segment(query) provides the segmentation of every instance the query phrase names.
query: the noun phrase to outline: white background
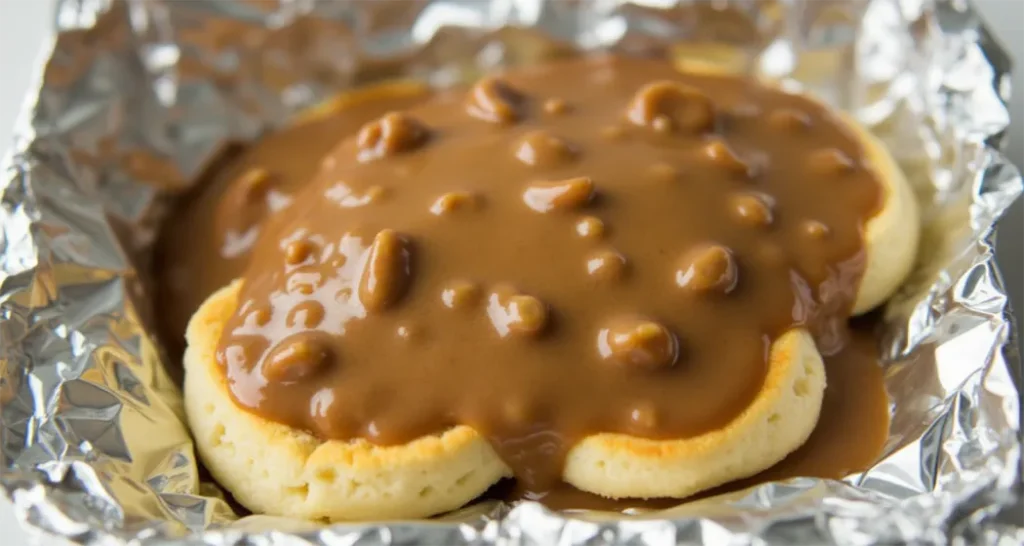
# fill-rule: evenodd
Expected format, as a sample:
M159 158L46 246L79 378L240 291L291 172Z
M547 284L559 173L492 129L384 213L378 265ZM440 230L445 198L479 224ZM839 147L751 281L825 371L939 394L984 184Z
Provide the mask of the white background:
M48 34L53 15L52 4L47 0L0 0L0 154L4 154L9 147L12 128L39 57L44 48L49 49L50 38ZM1019 62L1018 66L1024 65L1024 0L977 0L982 12L1002 42ZM1005 278L1017 309L1021 309L1021 293L1024 276L1021 251L1024 228L1021 213L1021 202L1017 202L1013 212L1002 223L999 245L1000 258ZM1024 141L1022 137L1024 94L1023 70L1016 70L1012 86L1016 91L1012 106L1012 115L1014 120L1009 147L1010 155L1018 165L1024 164ZM20 534L13 519L8 500L0 495L0 544L15 546L29 543L28 538Z

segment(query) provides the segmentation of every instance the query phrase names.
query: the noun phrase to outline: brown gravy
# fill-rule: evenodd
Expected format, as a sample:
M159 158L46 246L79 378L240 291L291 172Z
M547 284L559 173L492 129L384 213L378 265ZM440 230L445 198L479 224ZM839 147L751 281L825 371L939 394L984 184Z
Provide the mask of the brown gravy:
M828 358L829 383L820 431L787 461L837 459L821 466L794 462L796 474L840 476L841 469L864 467L877 453L877 447L853 452L830 441L829 415L843 414L836 375L867 364L844 347L846 318L863 269L863 224L880 206L879 184L858 140L825 109L810 101L728 77L680 75L663 62L609 58L537 67L483 80L467 92L447 93L404 113L385 115L331 151L309 185L262 227L245 274L239 309L227 326L218 355L238 406L326 438L365 438L379 444L403 443L457 424L470 425L487 437L516 474L523 495L538 498L559 487L562 458L575 441L594 432L616 432L649 438L683 438L722 427L741 411L763 386L769 343L791 327L809 327ZM884 437L887 415L883 393L870 413L872 437ZM880 374L872 359L863 378L872 392L882 393ZM787 473L786 460L771 472Z
M269 134L230 158L206 180L199 181L195 190L185 197L166 221L156 252L157 302L161 311L158 315L161 336L173 360L179 360L183 351L185 327L190 317L208 296L243 273L251 248L266 217L286 209L293 194L310 180L320 165L320 161L339 141L356 132L361 125L388 111L408 107L428 96L427 87L409 82L395 82L371 87L341 96L309 113L291 126ZM262 176L267 183L262 192L258 187Z

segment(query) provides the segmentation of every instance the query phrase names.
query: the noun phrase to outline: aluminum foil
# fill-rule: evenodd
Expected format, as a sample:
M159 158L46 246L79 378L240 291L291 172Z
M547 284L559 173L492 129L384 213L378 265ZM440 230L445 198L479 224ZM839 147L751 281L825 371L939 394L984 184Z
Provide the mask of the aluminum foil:
M4 164L0 236L0 481L26 528L87 544L511 544L1024 543L1021 506L1020 361L1006 295L993 255L994 222L1021 192L1021 176L998 151L1008 122L1008 61L970 6L959 0L761 0L703 3L668 0L433 0L409 1L77 0L58 3L55 42L17 128L17 143ZM885 140L909 175L925 212L925 242L914 276L887 308L884 346L893 417L892 434L876 466L841 481L794 479L645 515L558 514L534 504L479 504L427 522L327 526L260 516L237 517L214 484L203 481L184 422L179 387L169 378L150 332L145 262L168 196L183 190L228 141L251 139L339 90L384 78L408 75L446 86L499 66L529 63L568 49L671 55L782 79L851 112Z

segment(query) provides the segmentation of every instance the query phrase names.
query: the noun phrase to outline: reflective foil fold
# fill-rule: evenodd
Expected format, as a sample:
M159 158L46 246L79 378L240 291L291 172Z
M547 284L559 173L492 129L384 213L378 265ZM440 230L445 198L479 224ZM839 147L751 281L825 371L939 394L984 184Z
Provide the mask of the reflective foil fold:
M58 3L56 40L17 130L17 144L5 159L0 202L0 481L25 526L80 543L229 544L512 544L1023 543L1020 458L1020 360L1006 294L993 255L993 224L1021 191L1021 175L998 151L1006 128L1009 61L968 4L935 0L758 0L711 2L660 0L411 0L407 1L69 0ZM892 431L883 456L872 468L841 481L794 479L643 515L558 514L531 502L509 507L487 501L427 522L328 526L261 516L237 517L214 484L203 481L183 417L181 396L149 328L154 311L147 295L147 257L169 197L182 192L229 142L249 140L342 89L391 77L416 77L440 86L460 82L491 68L534 62L571 51L611 50L719 65L782 80L851 112L889 145L906 172L924 208L924 244L914 275L885 311L886 382L892 401Z

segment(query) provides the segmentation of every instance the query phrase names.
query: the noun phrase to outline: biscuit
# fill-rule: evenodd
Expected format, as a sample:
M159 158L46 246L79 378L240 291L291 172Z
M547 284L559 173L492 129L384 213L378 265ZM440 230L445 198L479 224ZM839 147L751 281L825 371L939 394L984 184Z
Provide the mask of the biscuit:
M199 454L214 478L250 510L265 514L332 521L424 517L459 508L511 473L484 438L467 426L457 426L439 434L423 437L403 445L380 447L363 440L346 441L322 441L307 433L257 416L238 407L231 397L227 380L214 356L224 325L234 311L240 282L235 282L210 296L191 319L185 335L189 344L183 361L186 369L184 395L187 416Z
M207 299L188 325L186 357L186 407L199 452L214 476L246 506L258 512L313 519L346 520L428 516L459 507L511 472L481 434L463 425L401 445L380 447L363 440L321 441L311 435L250 413L234 403L215 355L222 330L235 309L240 283L236 281ZM597 434L583 438L568 453L563 472L564 480L579 489L608 497L684 497L769 468L804 443L818 421L826 379L823 362L808 331L794 328L780 336L771 346L764 386L747 408L723 428L693 437L674 440L652 440L621 434ZM917 206L907 181L883 145L851 119L840 116L865 147L866 161L882 184L882 207L864 226L865 269L851 310L855 315L880 305L898 288L913 264L919 235Z
M563 476L565 481L582 490L608 497L685 497L721 484L752 475L775 464L805 442L817 423L825 382L824 368L811 336L805 330L791 330L773 342L764 388L746 410L726 427L697 437L680 440L648 440L620 434L599 434L585 438L568 453ZM919 211L914 195L900 168L881 142L846 115L839 116L856 135L864 147L869 169L874 169L882 185L882 208L864 226L865 267L851 313L855 316L868 312L886 301L899 287L910 272L915 260L919 236Z
M911 187L902 170L883 143L847 113L838 111L834 114L857 138L864 149L868 169L873 169L882 186L882 208L865 224L864 233L865 265L850 316L858 316L874 309L890 298L909 275L915 262L920 236L919 208ZM726 50L712 47L702 55L693 55L694 61L684 55L675 63L679 69L691 73L712 75L739 74L739 66L734 63L703 61L702 58L721 60ZM769 79L763 78L759 82L769 86L778 85ZM820 99L804 94L807 99L821 103Z
M586 437L569 451L563 473L565 481L579 489L612 498L635 497L643 498L664 497L682 498L718 485L752 475L777 463L805 442L817 423L826 381L824 365L812 338L804 329L794 329L780 336L771 346L764 386L748 407L724 428L681 440L651 440L620 434L599 434Z
M851 312L853 318L879 306L891 297L910 274L921 238L921 214L906 176L883 142L845 112L836 112L836 116L857 138L863 146L868 168L873 169L882 184L883 208L864 225L865 264ZM712 75L741 74L733 51L723 46L702 44L698 47L679 49L676 65L681 72ZM771 79L759 78L761 84L778 87ZM805 98L820 102L818 98L804 94Z
M563 474L565 481L582 490L608 497L685 497L721 484L752 475L775 464L806 441L818 420L825 383L824 368L811 336L805 330L791 330L772 343L765 386L748 408L726 427L704 435L681 440L648 440L620 434L599 434L585 438L568 453ZM845 114L839 117L856 135L864 147L869 169L874 169L882 186L882 207L864 226L865 267L851 313L855 316L868 312L886 301L899 287L910 272L915 260L920 231L917 201L900 168L881 142Z
M882 186L883 208L867 222L864 232L865 266L852 310L854 316L869 312L890 298L909 275L915 262L920 233L920 222L917 202L909 184L899 166L883 144L860 125L847 116L841 115L846 124L858 137L864 149L869 168L874 169Z

